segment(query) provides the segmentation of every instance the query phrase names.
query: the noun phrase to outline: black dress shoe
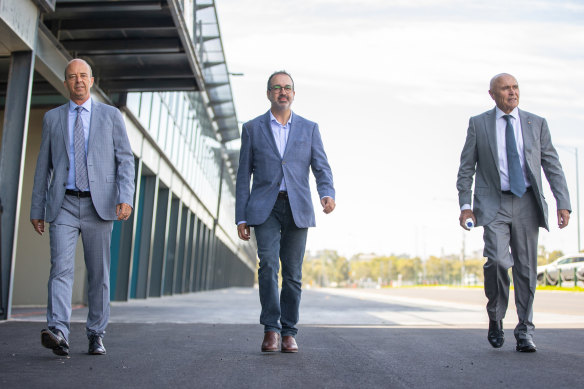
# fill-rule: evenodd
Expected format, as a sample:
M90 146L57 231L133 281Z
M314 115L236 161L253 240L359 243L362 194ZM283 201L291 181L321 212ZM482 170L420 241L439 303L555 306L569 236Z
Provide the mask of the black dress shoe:
M530 339L517 339L516 351L521 352L536 352L536 346L534 342Z
M103 344L103 342L101 336L97 335L90 335L89 340L89 346L88 353L91 355L104 355L106 354L106 350Z
M503 329L502 320L497 321L491 320L489 321L488 340L492 347L499 348L503 346L504 342L504 333Z
M60 356L69 356L69 345L64 335L61 330L55 329L53 326L48 329L43 329L41 332L41 342L43 346L47 348L52 349L53 353Z

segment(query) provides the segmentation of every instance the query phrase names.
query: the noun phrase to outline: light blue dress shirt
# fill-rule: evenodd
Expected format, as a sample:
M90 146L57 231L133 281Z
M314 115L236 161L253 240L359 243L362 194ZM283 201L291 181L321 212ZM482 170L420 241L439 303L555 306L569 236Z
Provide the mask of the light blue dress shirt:
M68 153L70 164L66 187L66 188L71 190L88 191L90 188L77 188L75 182L75 161L74 138L74 128L77 115L76 107L79 106L70 100L68 114L68 130L69 142ZM85 150L87 155L89 133L91 114L92 99L90 97L86 102L81 105L83 107L80 114L83 125L85 140Z
M283 157L286 147L291 125L292 121L293 113L291 113L290 117L285 125L280 124L270 110L270 119L271 129L279 152L281 157ZM286 191L285 177L283 177L280 186L279 191Z

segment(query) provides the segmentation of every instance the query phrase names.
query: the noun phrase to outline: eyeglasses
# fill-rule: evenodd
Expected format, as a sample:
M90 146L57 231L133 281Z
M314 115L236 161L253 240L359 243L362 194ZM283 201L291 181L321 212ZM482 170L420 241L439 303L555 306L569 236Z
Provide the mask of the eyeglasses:
M279 85L272 85L269 90L278 92L282 90L286 92L289 92L293 90L293 87L290 85L281 86Z

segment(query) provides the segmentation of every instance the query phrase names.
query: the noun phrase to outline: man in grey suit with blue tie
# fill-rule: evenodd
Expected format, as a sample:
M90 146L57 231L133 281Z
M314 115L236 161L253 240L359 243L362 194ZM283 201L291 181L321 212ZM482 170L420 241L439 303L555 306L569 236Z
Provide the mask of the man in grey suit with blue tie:
M250 227L254 227L260 263L258 273L259 292L261 307L260 323L264 326L264 337L261 347L262 352L272 352L280 350L287 353L298 352L298 347L295 338L298 331L296 325L299 319L302 267L308 228L316 225L309 184L309 169L313 172L324 213L328 214L335 209L333 178L317 124L292 112L291 107L295 94L293 79L286 71L277 71L268 78L267 95L272 108L264 114L244 124L242 130L239 166L236 185L236 220L239 238L246 241L250 239ZM282 291L278 294L278 275L280 261L282 265Z
M110 244L114 220L126 220L131 216L134 193L134 159L122 116L117 108L94 101L89 94L94 81L89 64L81 59L74 59L66 66L64 83L70 94L69 102L46 113L44 118L41 145L37 161L31 204L30 218L35 231L42 235L45 229L45 222L49 223L51 267L48 285L47 328L41 331L41 343L58 355L68 356L72 290L74 279L75 247L81 233L88 278L88 314L86 326L86 333L89 340L89 354L102 355L107 353L102 341L109 318Z
M512 267L513 280L518 322L514 330L517 352L535 352L533 314L533 303L536 286L537 252L539 226L549 229L547 204L543 193L541 171L545 174L557 203L557 221L560 229L568 225L571 209L567 185L557 153L552 144L549 128L545 119L517 108L519 101L519 89L517 81L513 76L503 73L492 78L489 93L496 104L495 108L470 119L466 141L462 151L457 183L461 211L459 219L461 226L468 230L466 220L471 219L475 225L484 227L484 255L487 259L484 268L484 284L489 320L488 341L495 348L501 348L504 342L503 319L507 310L510 284L508 269ZM474 193L474 203L471 210L472 185L475 174Z

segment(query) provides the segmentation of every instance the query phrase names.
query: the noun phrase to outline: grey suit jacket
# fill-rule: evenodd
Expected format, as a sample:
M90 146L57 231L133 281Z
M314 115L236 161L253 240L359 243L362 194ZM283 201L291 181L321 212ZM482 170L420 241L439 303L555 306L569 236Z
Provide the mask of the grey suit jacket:
M93 101L92 105L87 154L87 166L91 198L98 214L103 220L116 220L116 204L125 203L133 206L135 169L133 155L121 113L117 108ZM68 103L47 112L44 117L41 145L37 161L31 204L30 218L44 220L50 223L55 220L60 210L65 194L68 171L70 164L68 153L69 138L68 131Z
M495 217L500 207L501 201L501 191L496 136L496 117L495 108L477 116L470 118L466 141L462 151L457 183L457 187L459 195L459 205L471 204L473 177L476 173L473 210L479 226L489 224ZM519 109L521 127L523 135L524 153L528 177L531 183L538 206L538 214L539 226L548 229L548 209L543 193L541 171L543 169L557 203L557 208L571 210L569 195L566 180L556 151L552 144L549 130L546 119Z
M240 157L236 185L236 222L245 221L251 226L262 224L268 217L273 208L277 198L281 181L285 177L288 196L296 227L303 228L315 226L315 218L309 183L309 169L311 168L316 179L319 197L329 196L334 199L335 193L332 174L324 149L317 124L294 114L283 159L278 151L270 125L270 111L244 124L242 131ZM250 192L250 182L253 174L253 184Z

